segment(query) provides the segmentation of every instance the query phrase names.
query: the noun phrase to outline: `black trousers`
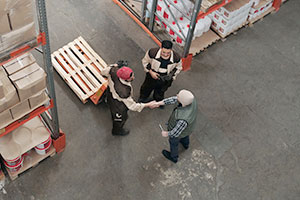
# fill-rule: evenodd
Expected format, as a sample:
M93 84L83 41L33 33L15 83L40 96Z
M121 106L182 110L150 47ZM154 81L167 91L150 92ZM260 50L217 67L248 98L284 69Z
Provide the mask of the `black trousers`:
M171 157L175 160L179 159L178 158L178 144L180 143L186 148L190 147L189 146L189 136L185 136L187 137L179 138L173 137L169 137L170 151Z
M110 108L111 114L112 119L113 123L112 133L117 134L119 134L124 131L123 126L124 128L125 123L128 118L128 109L124 103L119 101L115 99L114 100L110 91L107 91L107 101Z
M153 79L149 73L146 73L146 76L144 81L140 89L140 95L139 99L141 99L146 100L150 95L153 90L154 90L153 99L157 101L160 101L164 99L164 94L167 90L172 84L172 80L168 81L162 81L158 79L158 80Z

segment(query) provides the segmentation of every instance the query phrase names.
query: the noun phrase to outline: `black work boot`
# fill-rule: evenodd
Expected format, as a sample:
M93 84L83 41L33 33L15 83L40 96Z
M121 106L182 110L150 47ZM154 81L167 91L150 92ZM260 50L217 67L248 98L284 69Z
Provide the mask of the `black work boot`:
M112 135L117 136L124 136L129 134L131 132L127 129L121 129L121 131L117 131L119 132L113 130L112 133Z
M185 150L187 150L189 147L189 145L185 145L181 143Z
M177 159L172 158L170 152L166 150L163 150L162 153L164 156L166 158L174 163L177 163Z

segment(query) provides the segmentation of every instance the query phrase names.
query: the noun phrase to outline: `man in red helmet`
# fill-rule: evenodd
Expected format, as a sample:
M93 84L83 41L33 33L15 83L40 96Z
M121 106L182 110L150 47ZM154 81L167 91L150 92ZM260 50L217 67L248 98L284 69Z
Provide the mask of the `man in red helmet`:
M144 103L136 103L132 97L133 93L133 89L132 88L131 83L134 79L134 74L131 68L125 66L119 67L117 63L108 67L100 73L108 78L108 83L107 100L110 107L113 122L112 135L119 135L123 136L129 134L129 130L124 128L123 128L125 123L128 118L127 110L129 110L141 112L144 107L150 107L154 102Z

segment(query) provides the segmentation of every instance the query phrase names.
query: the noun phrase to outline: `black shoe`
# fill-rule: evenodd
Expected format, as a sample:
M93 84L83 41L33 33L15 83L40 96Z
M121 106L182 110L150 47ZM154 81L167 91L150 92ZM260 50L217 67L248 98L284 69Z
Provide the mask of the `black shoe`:
M118 132L112 132L112 135L119 136L124 136L129 134L131 132L127 129L122 129L122 131Z
M173 159L171 156L169 151L165 150L163 150L162 153L164 156L166 158L174 163L177 163L177 159Z
M187 146L182 144L182 146L183 146L186 151L189 147L187 144Z

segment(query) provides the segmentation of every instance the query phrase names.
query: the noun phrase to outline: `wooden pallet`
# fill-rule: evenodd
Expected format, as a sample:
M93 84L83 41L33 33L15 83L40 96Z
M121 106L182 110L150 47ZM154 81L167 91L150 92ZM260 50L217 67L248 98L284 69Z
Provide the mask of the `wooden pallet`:
M210 46L219 40L221 38L218 35L211 30L208 31L201 36L194 39L196 40L193 40L190 48L189 53L193 54L193 56L197 55L198 54L202 51L203 51Z
M72 42L56 51L51 55L53 65L56 70L64 80L71 88L83 103L87 102L89 98L96 104L98 103L95 98L101 96L105 90L107 86L107 80L100 73L103 69L107 67L106 63L88 44L81 36Z
M248 25L248 21L245 21L245 22L236 28L232 31L226 34L224 34L217 32L217 34L221 37L223 42L227 39L225 38L232 34L236 34L238 30L242 28L247 25Z
M275 8L274 7L270 7L269 9L264 12L260 15L250 20L248 20L249 26L253 26L254 23L260 20L263 20L264 17L271 13L275 11Z
M52 146L51 145L50 151L45 155L40 155L36 153L34 149L30 150L30 152L24 157L23 166L19 171L15 172L11 172L7 169L6 169L11 179L11 180L15 180L20 174L31 168L36 166L43 160L51 156L52 158L56 153L55 148Z

